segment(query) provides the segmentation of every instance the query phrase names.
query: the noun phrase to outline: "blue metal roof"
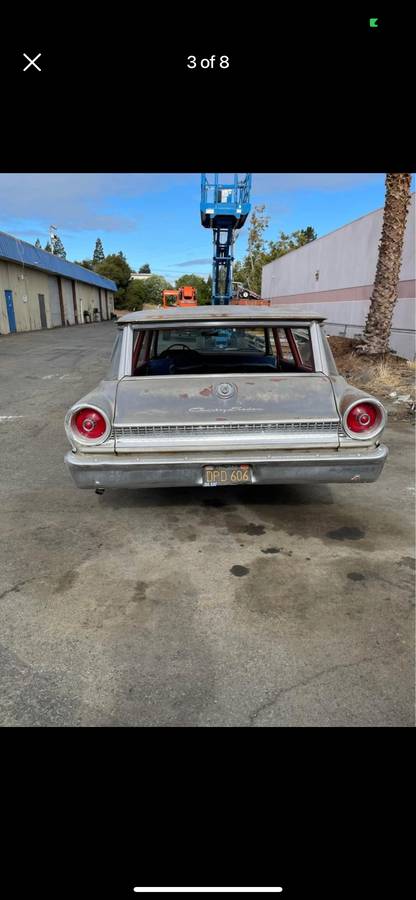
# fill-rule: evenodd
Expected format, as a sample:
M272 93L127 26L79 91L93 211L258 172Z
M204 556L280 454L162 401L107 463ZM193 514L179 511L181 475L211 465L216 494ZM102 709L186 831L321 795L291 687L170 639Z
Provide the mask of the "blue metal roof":
M117 291L117 285L111 280L77 264L67 261L4 232L0 232L0 259L4 259L19 263L23 265L77 280L113 291Z

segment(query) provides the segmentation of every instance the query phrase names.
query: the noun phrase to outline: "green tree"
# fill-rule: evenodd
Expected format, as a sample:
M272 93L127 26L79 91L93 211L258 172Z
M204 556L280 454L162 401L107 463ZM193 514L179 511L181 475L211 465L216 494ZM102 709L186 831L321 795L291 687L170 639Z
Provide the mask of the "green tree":
M307 226L307 228L295 231L291 235L280 232L280 237L278 241L268 241L268 251L265 252L265 262L270 262L277 258L314 240L317 238L317 234L311 226Z
M138 310L142 309L145 299L144 282L136 279L131 279L126 289L124 300L124 308L131 310Z
M140 282L142 290L143 302L148 304L157 305L162 303L162 290L172 289L172 286L163 276L151 275L151 277Z
M45 244L44 250L51 253L52 251L52 247L49 241Z
M148 263L146 263L142 265L139 270L139 274L149 274L152 272Z
M299 242L300 240L299 246L317 239L318 235L314 228L311 226L307 226L306 228L299 231L295 231L293 235L299 235Z
M42 247L41 243L39 239L36 239L35 246L36 247L42 249Z
M203 302L207 303L211 303L212 295L212 277L210 274L207 279L206 286L207 295L207 299Z
M96 241L95 247L93 255L93 265L95 265L103 260L104 260L105 256L101 239L98 237Z
M93 270L93 261L89 259L85 259L81 261L74 261L74 264L76 264L88 269Z
M265 242L264 233L267 229L270 221L270 217L264 215L265 205L254 206L254 211L251 217L248 238L248 263L250 275L250 281L254 286L249 285L253 291L259 292L261 285L261 271L263 263L264 249Z
M182 286L188 285L194 287L197 292L197 298L199 305L210 301L211 297L211 286L208 286L207 282L201 277L193 274L184 275L177 279L175 285L176 289Z
M53 235L51 239L52 241L52 250L53 254L63 259L66 259L66 252L63 243L58 235Z
M248 235L247 254L241 262L236 262L233 268L233 280L240 282L255 292L259 293L261 288L261 276L262 268L266 251L266 242L264 234L268 227L270 218L264 214L265 205L256 205L250 218Z
M117 291L115 297L115 302L118 308L123 308L127 287L129 283L131 274L131 269L124 255L121 252L117 254L111 254L107 256L101 261L94 266L94 270L98 273L116 282L117 286Z

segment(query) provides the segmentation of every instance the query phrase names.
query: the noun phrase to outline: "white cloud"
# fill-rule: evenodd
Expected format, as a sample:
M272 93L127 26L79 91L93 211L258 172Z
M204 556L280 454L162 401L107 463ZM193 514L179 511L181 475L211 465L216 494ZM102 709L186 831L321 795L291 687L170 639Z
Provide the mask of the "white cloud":
M140 212L134 217L119 211L120 201L135 200L149 194L164 193L179 185L195 187L195 203L198 193L199 173L0 173L0 206L2 226L6 231L16 231L33 226L33 233L44 232L51 223L55 224L63 236L82 231L103 232L130 232L141 226ZM330 192L349 190L369 184L382 183L385 175L370 173L253 173L252 199L254 203L259 201L278 205L277 211L284 211L285 207L280 207L280 197L300 190ZM221 178L226 181L231 176L222 173Z
M137 227L137 220L127 215L111 213L112 205L121 199L135 199L149 193L163 192L190 176L144 173L0 173L0 208L3 221L16 222L23 219L48 226L52 222L60 229L61 233L84 230L119 231L130 231Z
M185 268L188 266L196 265L209 264L212 262L212 258L199 258L195 259L191 259L183 262L177 263L175 267L181 268Z
M380 173L254 173L252 178L253 194L264 195L270 192L278 192L282 193L300 190L336 191L353 189L364 185L384 183L385 175Z

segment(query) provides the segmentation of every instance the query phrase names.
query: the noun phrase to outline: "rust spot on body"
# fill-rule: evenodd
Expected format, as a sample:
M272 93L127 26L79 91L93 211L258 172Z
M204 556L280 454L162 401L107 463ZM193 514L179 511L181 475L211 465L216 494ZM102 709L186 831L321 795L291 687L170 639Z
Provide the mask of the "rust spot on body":
M186 393L182 394L180 394L179 397L181 399L188 399L189 397L190 396Z
M202 396L210 396L213 392L213 387L212 385L210 386L205 388L200 391L199 394Z

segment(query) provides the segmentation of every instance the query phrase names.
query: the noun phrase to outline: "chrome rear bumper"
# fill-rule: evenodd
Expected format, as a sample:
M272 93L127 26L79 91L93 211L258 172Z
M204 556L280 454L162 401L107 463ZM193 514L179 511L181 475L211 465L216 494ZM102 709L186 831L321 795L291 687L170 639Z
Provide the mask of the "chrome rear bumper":
M388 455L388 447L381 445L376 447L348 450L338 450L263 452L193 453L186 454L172 453L139 455L134 453L121 455L111 454L74 453L70 450L65 457L65 462L77 486L81 488L97 489L110 488L145 488L202 486L202 466L214 464L246 463L251 464L254 484L314 483L359 482L365 483L377 481Z

